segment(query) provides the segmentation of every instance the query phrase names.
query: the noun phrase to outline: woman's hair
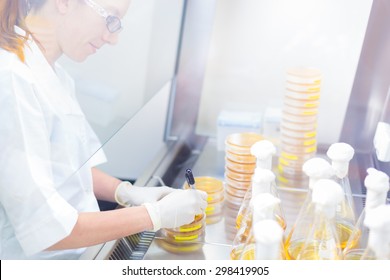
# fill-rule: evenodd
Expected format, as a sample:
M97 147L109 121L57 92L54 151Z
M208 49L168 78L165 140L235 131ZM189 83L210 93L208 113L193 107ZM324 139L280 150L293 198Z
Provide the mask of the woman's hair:
M30 9L37 9L41 7L46 0L0 0L0 47L6 50L14 53L18 56L20 60L24 62L24 44L28 37L31 33L27 29L24 19ZM15 25L26 31L25 35L18 34L15 30Z

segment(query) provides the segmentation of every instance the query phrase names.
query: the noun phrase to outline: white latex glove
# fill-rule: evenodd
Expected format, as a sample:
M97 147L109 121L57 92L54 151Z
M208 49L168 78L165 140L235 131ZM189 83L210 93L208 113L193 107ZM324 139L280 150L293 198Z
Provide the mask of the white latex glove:
M124 206L130 206L132 205L137 206L147 202L155 202L159 200L168 194L174 191L175 189L166 186L160 187L140 187L132 185L130 182L124 181L119 184L115 192L115 199L118 204Z
M192 222L197 214L203 213L207 206L207 192L191 189L190 189L188 190L176 190L163 198L159 201L152 203L145 203L143 204L146 208L152 221L154 227L153 230L156 231L162 228L175 228Z

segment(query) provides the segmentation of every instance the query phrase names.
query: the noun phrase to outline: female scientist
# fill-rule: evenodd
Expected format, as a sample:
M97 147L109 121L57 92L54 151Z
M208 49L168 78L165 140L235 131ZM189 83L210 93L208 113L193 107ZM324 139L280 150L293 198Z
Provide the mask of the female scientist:
M74 259L79 257L86 247L116 239L145 230L157 230L162 227L171 228L192 222L195 214L201 213L206 207L206 193L193 190L177 190L167 187L138 187L109 176L94 167L105 160L104 155L96 155L88 160L100 147L99 141L86 120L76 100L73 79L55 62L63 54L75 61L82 61L105 44L116 44L121 26L121 19L127 11L130 0L0 0L0 7L0 259ZM115 201L124 206L133 206L104 212L99 211L97 200Z

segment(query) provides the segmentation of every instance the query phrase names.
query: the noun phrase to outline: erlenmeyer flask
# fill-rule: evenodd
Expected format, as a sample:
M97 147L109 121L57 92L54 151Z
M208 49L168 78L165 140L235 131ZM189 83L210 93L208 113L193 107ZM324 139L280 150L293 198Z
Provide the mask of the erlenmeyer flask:
M315 183L313 188L312 199L315 209L315 215L313 224L310 228L309 233L303 242L302 248L297 257L298 260L334 260L342 258L342 253L340 248L340 244L336 228L335 218L337 205L342 201L343 195L341 186L337 183L328 179L321 179Z
M351 234L355 224L356 223L355 210L352 194L350 183L348 176L349 162L353 158L354 154L354 150L349 144L345 143L335 143L330 146L327 152L327 156L332 160L332 166L335 172L335 181L340 184L344 193L344 198L343 200L337 209L336 219L337 229L339 237L341 244L341 248L344 249Z
M283 260L282 246L283 230L278 222L269 218L264 220L260 221L253 224L251 232L251 237L247 241L240 259L244 260Z
M308 231L314 220L314 208L312 204L312 189L315 183L320 179L327 179L334 175L333 170L329 162L324 159L320 158L313 158L306 161L302 167L303 171L309 178L309 185L308 192L304 201L301 207L294 225L291 229L286 239L284 247L285 253L287 259L295 259L300 250L299 244L303 245L302 240L308 235Z
M360 259L366 247L367 247L369 231L368 227L364 224L366 213L386 203L387 193L389 190L389 179L388 175L383 172L377 170L373 168L369 168L367 171L368 174L365 179L364 183L367 189L365 206L360 215L343 252L344 254L344 258L349 260L354 259Z
M256 169L259 168L264 169L271 170L272 166L272 157L276 152L276 148L273 143L267 140L262 140L255 143L251 146L251 154L256 157L256 168L253 173L256 174ZM244 198L239 209L236 219L236 228L240 230L242 220L248 210L253 191L252 189L253 181L253 176L252 178L252 182L248 189L245 193ZM261 192L270 192L269 187L266 187L269 188ZM276 190L272 190L271 193L276 193ZM275 179L270 179L270 181ZM255 192L253 195L257 194Z
M269 193L260 193L255 196L251 201L249 210L247 214L248 220L245 227L241 227L238 231L233 241L231 255L230 253L231 259L236 260L241 259L246 245L254 243L254 238L252 228L252 224L259 221L266 219L275 219L275 211L276 207L280 205L280 200Z
M381 205L374 209L369 209L371 210L366 213L366 217L364 223L369 229L368 241L367 246L361 258L363 260L390 260L390 205Z

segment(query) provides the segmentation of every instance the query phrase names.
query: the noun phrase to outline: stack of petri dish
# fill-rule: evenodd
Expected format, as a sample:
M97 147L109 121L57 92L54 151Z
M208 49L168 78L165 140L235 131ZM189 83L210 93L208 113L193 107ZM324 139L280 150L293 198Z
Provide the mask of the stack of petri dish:
M227 136L225 143L225 213L225 225L227 233L227 237L232 240L233 240L237 230L236 225L236 218L241 205L244 199L245 194L251 183L251 179L256 165L256 158L250 154L250 150L251 146L258 141L263 140L262 136L256 133L249 132L247 133L236 133Z
M223 182L220 180L212 177L208 177L195 177L195 188L204 191L208 194L207 200L208 204L205 210L206 218L206 224L213 224L219 222L222 218L222 213L224 201L224 191ZM183 188L188 189L189 187L188 183L185 181Z
M316 138L317 130L317 120L322 76L320 70L313 68L308 68L303 67L299 68L292 68L287 71L286 94L285 92L284 103L282 114L280 144L280 152L278 166L278 181L280 186L297 187L303 187L307 185L308 180L302 171L302 167L305 161L311 158L316 154L317 148L317 142Z
M157 238L157 243L160 247L169 252L174 253L183 254L192 252L197 251L203 247L205 236L206 219L206 215L200 214L201 215L196 215L194 220L192 223L175 228L169 229L161 229L161 238Z

